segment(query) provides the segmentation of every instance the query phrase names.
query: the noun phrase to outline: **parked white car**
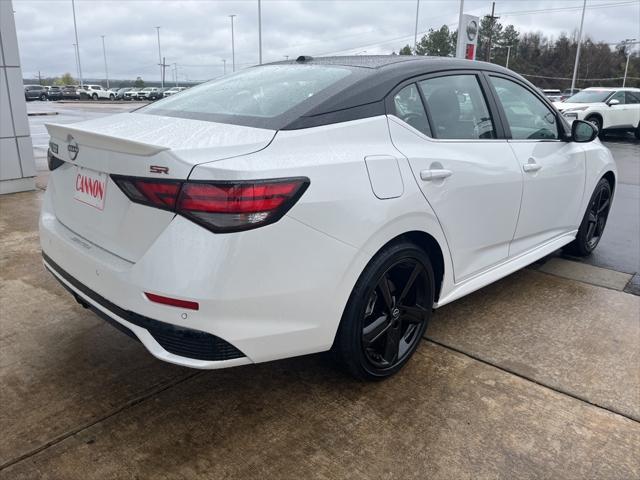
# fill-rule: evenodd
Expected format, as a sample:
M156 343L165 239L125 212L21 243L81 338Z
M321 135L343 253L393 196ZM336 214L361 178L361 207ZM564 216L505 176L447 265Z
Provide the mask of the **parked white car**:
M157 87L146 87L139 91L137 95L137 100L156 100L162 98L163 94L162 89Z
M164 92L164 97L166 97L180 92L184 90L186 90L187 87L173 87L165 91Z
M562 97L562 91L558 89L542 89L542 91L547 98L552 102L561 101Z
M140 88L131 88L131 89L125 92L123 98L126 100L136 100L138 99L138 95L141 90Z
M610 88L592 87L581 91L562 102L553 103L561 111L567 120L572 121L577 119L586 120L594 124L603 135L608 131L630 131L635 132L636 138L640 139L640 88Z
M481 62L417 56L299 58L295 60L254 67L211 81L132 112L71 124L51 124L50 175L40 218L40 234L45 266L78 301L140 341L159 359L195 368L221 368L331 350L351 374L377 380L399 371L419 345L434 307L439 308L564 247L577 255L587 255L599 244L616 188L616 167L610 152L596 138L597 131L589 122L574 121L571 129L540 91L523 78L499 66Z
M115 94L105 89L100 85L89 85L85 84L85 85L79 88L78 93L80 98L87 97L93 100L104 99L111 100L115 99Z

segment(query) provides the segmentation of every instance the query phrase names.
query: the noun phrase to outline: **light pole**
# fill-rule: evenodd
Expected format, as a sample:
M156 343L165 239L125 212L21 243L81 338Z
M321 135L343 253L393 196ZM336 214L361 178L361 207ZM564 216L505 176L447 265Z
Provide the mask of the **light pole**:
M464 45L464 40L462 32L464 28L463 22L464 10L464 0L460 0L459 14L458 29L456 49L456 58L465 58Z
M77 44L74 43L73 45L75 58L76 68L76 72L78 80L79 82L80 77L78 61L78 55Z
M418 26L419 12L419 8L420 0L417 0L416 7L415 29L414 32L414 52L418 51L417 50L417 44Z
M581 18L581 20L578 38L577 49L572 80L571 88L571 92L574 93L575 86L578 70L582 37L583 26L585 14L586 6L586 0L584 0Z
M72 0L72 5L73 17L75 37L76 43L75 42L76 50L77 62L78 70L78 74L81 88L83 86L83 82L81 66L79 47L78 34L77 29L75 9L75 4L74 0Z
M178 87L178 67L177 63L174 63L174 76L175 86Z
M154 29L155 27L157 31L158 53L159 59L160 73L161 83L161 87L164 88L164 62L162 61L161 50L160 38L160 34L159 32L161 27L159 26L155 26Z
M235 72L235 54L234 33L234 20L235 14L231 14L233 15L229 15L229 16L231 20L231 37L232 57L232 72Z
M109 89L110 85L109 84L109 79L107 61L106 53L105 40L105 35L101 35L102 40L103 54L105 70L106 82L107 89Z
M626 61L624 74L622 87L625 87L629 63L630 56L631 54L630 50L630 46L638 43L635 38L633 39L626 39L619 44L623 47L623 53L626 53L627 56Z
M261 0L258 0L258 23L259 45L259 63L261 66L262 62L262 38L261 17Z

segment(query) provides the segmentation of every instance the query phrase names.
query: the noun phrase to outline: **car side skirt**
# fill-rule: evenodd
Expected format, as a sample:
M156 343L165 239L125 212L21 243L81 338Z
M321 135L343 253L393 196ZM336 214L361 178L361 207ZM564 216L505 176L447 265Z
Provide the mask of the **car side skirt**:
M435 309L469 294L517 271L550 254L574 240L577 234L577 229L553 239L546 243L539 246L532 250L523 253L502 263L492 267L488 270L454 286L446 295L442 296L434 306Z

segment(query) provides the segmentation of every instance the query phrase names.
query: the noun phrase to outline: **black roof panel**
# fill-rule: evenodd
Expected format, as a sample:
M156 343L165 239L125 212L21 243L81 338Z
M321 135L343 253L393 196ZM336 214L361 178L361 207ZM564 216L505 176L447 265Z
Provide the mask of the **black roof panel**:
M316 57L304 57L312 59L303 61L293 60L274 62L271 64L290 64L303 63L308 64L333 65L367 68L376 69L397 63L409 61L415 61L416 59L437 58L442 57L421 57L402 55L358 55L354 56L338 56Z
M324 122L318 117L325 116L335 117L335 112L358 108L360 111L364 105L380 104L381 108L384 99L393 88L407 79L427 74L450 70L480 70L507 73L527 82L516 74L498 65L484 62L444 57L411 56L397 55L379 55L375 56L342 56L310 58L303 61L290 60L273 64L330 65L342 66L357 69L362 73L366 72L359 80L336 92L304 115L283 128L292 129L309 127ZM367 107L365 111L370 112L380 110Z

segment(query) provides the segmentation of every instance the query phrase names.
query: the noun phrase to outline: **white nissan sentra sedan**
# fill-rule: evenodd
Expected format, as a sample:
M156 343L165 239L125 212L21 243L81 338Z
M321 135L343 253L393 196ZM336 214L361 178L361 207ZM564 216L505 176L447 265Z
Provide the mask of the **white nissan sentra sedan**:
M462 60L408 56L304 58L245 69L131 112L69 125L50 124L49 180L39 224L45 266L78 301L139 341L159 360L209 370L331 350L351 374L364 379L380 379L399 371L417 348L433 310L503 277L564 246L575 255L589 255L602 236L616 186L616 168L610 152L596 138L596 129L586 121L574 121L571 129L542 93L521 77L497 65Z

